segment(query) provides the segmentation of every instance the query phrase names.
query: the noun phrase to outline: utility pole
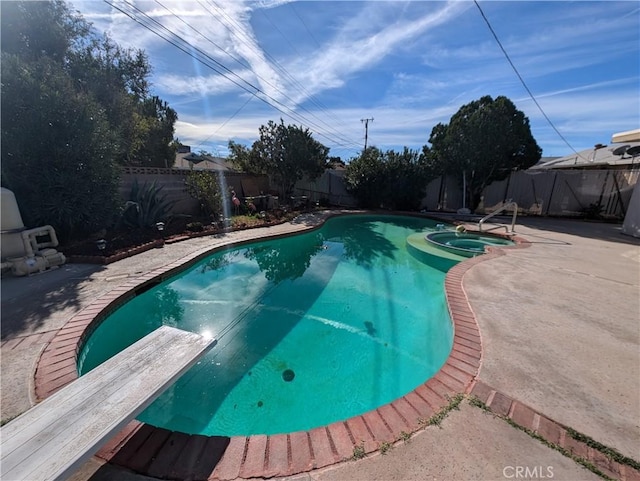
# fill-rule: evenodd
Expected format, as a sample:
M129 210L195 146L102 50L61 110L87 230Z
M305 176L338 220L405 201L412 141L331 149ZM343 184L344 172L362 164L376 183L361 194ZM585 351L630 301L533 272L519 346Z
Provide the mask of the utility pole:
M367 147L368 131L368 125L369 121L373 121L375 119L373 118L364 118L366 119L361 119L361 123L362 121L365 125L365 138L364 149L365 151Z

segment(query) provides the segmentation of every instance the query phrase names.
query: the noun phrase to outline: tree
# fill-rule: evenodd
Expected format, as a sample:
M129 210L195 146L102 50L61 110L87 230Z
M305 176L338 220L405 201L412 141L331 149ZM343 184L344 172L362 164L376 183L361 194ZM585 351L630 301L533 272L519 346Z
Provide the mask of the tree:
M25 223L29 226L52 224L62 240L102 227L113 222L117 208L117 174L113 162L116 141L102 107L91 94L78 89L67 69L71 53L88 33L91 27L80 17L71 13L63 1L48 2L3 2L1 6L2 58L1 124L2 134L2 184L15 192Z
M494 100L489 96L485 96L480 99L463 106L451 118L449 124L438 124L433 128L429 141L431 149L425 146L424 152L432 169L443 174L453 175L465 180L466 188L465 197L468 201L467 205L473 212L479 203L484 188L494 181L504 179L514 170L525 169L533 165L540 159L542 152L532 135L528 119L507 97L499 96Z
M63 240L112 225L119 210L118 179L119 169L117 163L132 163L138 165L166 165L174 162L173 126L178 116L163 101L149 96L147 79L151 71L145 53L120 48L107 37L99 37L81 16L71 12L62 0L47 2L0 2L1 14L2 56L1 123L2 135L1 158L2 184L15 192L26 225L52 224Z
M427 184L434 176L428 165L425 155L405 147L401 153L390 150L384 153L375 147L369 147L358 157L352 160L346 167L345 180L347 190L356 198L361 207L376 208L382 207L397 210L418 210L425 194Z
M130 161L142 166L153 167L172 167L175 162L177 147L173 142L174 126L177 119L177 113L168 104L157 97L153 97L144 100L139 104L134 116L138 129L138 144L136 149L131 152Z
M360 156L355 158L350 161L346 168L345 177L345 184L346 190L356 198L360 207L367 208L379 208L382 203L381 194L386 184L383 153L377 147L368 147Z
M117 211L118 174L114 164L115 144L113 135L103 110L90 96L76 91L72 80L54 63L45 58L26 64L16 56L2 54L2 184L15 192L26 226L53 225L62 241L110 225Z
M77 42L88 34L90 27L80 16L73 15L63 1L56 0L48 2L1 2L0 6L2 21L2 27L0 31L2 52L20 57L30 61L45 57L60 64L67 58L70 51Z
M116 159L120 164L150 167L172 167L175 161L176 146L173 141L175 123L177 119L177 112L156 96L149 96L149 87L148 80L151 70L146 54L141 50L123 49L107 36L100 38L91 38L78 49L73 51L70 56L67 69L72 77L76 79L80 88L93 94L98 101L105 107L106 114L118 138Z
M279 194L285 199L289 198L297 181L303 178L314 179L323 173L327 166L327 162L329 149L314 139L308 129L293 125L285 125L282 118L279 125L271 121L259 128L259 138L250 149L230 141L229 146L230 153L229 160L241 170L252 173L268 175L273 183L278 187Z
M244 145L238 144L231 140L228 143L228 148L230 152L228 158L241 172L250 172L258 169L257 164L260 163L256 160L252 160L253 150ZM255 163L257 167L253 167Z

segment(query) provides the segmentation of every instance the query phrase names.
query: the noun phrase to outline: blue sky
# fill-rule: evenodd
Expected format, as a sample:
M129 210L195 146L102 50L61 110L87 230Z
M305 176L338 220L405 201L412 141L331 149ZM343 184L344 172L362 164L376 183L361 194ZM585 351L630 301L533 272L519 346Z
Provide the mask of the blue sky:
M535 2L513 1L478 1L481 8L517 70L560 136L544 117L513 70L474 2L396 1L252 1L174 0L110 2L153 27L192 54L188 55L103 1L71 1L71 5L100 31L106 31L119 45L145 50L153 68L152 91L177 111L176 136L195 151L204 150L226 157L228 140L249 145L258 137L258 128L271 120L308 127L316 138L344 160L357 156L363 148L365 129L362 119L370 118L367 143L383 149L422 148L437 122L447 123L460 106L484 96L507 96L530 120L532 133L546 156L561 156L611 142L612 133L640 128L640 4L636 1ZM204 59L208 66L193 58Z

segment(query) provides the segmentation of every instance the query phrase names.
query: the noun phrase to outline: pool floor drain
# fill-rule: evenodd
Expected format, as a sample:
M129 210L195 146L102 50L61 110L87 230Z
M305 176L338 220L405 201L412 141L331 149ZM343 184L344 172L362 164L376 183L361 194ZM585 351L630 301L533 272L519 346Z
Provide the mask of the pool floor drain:
M288 369L283 372L282 377L285 382L290 382L294 379L295 375L294 371L289 369Z

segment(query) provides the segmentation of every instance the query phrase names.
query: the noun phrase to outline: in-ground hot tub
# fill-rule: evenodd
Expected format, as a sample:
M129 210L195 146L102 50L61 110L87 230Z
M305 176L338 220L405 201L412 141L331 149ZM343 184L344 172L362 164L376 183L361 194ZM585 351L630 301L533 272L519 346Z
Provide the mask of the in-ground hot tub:
M501 237L491 235L452 231L438 231L427 234L425 238L427 241L441 248L454 253L468 257L472 257L484 253L487 246L508 246L515 245L515 242Z

